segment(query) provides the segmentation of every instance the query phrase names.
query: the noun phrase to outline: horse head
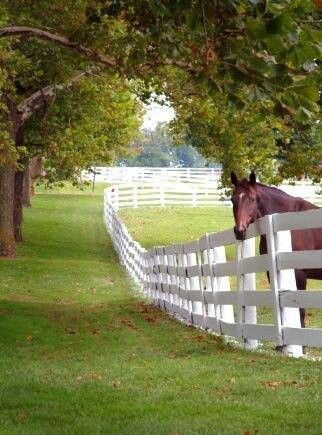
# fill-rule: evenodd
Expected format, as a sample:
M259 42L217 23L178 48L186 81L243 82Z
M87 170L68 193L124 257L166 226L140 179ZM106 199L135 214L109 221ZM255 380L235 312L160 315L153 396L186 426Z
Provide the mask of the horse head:
M233 193L231 199L233 206L233 212L235 221L234 232L237 240L244 240L248 226L255 221L258 216L257 191L256 190L256 176L254 172L250 173L249 180L245 179L239 180L234 172L231 173L231 181L234 187Z

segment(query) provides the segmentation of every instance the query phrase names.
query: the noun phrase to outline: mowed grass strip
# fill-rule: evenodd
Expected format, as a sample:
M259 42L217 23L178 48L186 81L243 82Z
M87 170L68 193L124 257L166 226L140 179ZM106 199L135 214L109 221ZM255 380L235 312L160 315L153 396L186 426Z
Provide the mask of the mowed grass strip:
M180 324L135 295L132 285L119 263L102 223L102 197L87 195L44 195L35 197L32 209L26 211L24 231L26 242L19 247L19 258L14 261L1 260L0 286L1 290L0 313L1 332L0 347L1 386L0 391L0 434L173 434L221 434L321 433L322 386L321 363L240 351L223 344L220 339Z

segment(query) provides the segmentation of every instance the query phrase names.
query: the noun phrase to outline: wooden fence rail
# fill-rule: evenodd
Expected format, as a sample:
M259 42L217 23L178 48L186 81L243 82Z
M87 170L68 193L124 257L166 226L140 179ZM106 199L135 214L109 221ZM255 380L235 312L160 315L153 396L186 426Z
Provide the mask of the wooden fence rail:
M272 215L259 219L249 227L244 242L236 241L233 230L207 234L192 242L155 247L147 250L134 240L126 227L116 213L120 207L138 207L145 204L139 194L138 185L127 186L127 201L123 199L121 186L112 186L104 191L104 218L121 262L142 290L157 306L180 317L190 324L239 340L249 349L256 349L262 340L272 341L283 348L283 352L295 356L302 356L302 346L322 347L322 329L301 328L299 308L322 308L322 291L297 291L294 272L294 268L302 267L317 268L322 266L322 251L308 251L292 252L290 230L322 227L322 209L318 209L301 212ZM256 273L268 272L270 277L269 289L256 291ZM256 255L255 246L255 237L265 234L267 239L268 253L264 255ZM271 324L258 323L257 307L267 307L272 313ZM165 188L164 195L160 197L160 191L155 191L158 198L157 205L168 205ZM226 250L229 245L235 246L235 258L227 261ZM182 203L179 195L174 193L171 204Z

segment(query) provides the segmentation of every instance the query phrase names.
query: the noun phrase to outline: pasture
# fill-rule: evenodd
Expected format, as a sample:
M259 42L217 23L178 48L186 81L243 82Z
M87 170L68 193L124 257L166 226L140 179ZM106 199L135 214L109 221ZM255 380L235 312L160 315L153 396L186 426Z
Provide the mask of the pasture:
M183 325L152 307L135 293L133 285L120 265L102 221L102 197L88 192L69 194L58 189L51 194L42 193L33 200L33 208L26 211L24 227L25 243L19 247L19 258L14 261L2 260L0 277L1 369L0 434L95 433L122 434L205 434L209 433L238 434L321 433L322 382L321 363L235 349L223 343L221 339ZM231 209L171 209L122 210L122 216L137 240L146 246L196 238L206 231L215 231L231 226Z

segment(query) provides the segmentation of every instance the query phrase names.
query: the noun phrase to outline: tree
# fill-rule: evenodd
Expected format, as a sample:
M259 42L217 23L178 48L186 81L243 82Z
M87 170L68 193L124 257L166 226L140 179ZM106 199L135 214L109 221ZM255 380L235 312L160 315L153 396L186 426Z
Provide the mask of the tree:
M169 127L168 123L158 123L154 130L143 129L140 136L132 145L132 156L120 159L119 164L127 166L152 167L204 167L206 162L196 149L188 145L174 145Z
M40 149L45 159L44 167L47 181L51 182L69 179L77 183L82 170L91 166L94 162L99 160L104 164L111 164L119 157L128 153L129 144L139 133L139 127L141 123L141 109L139 101L134 97L130 87L116 76L102 74L96 77L79 81L72 93L68 91L60 92L56 97L55 103L48 108L45 117L36 116L29 125L25 135L26 143L30 144L28 148L30 153L37 155Z
M48 31L38 31L36 39L11 39L17 29L3 27L1 36L10 35L10 40L4 39L0 41L0 51L1 73L0 86L2 147L0 177L0 255L15 257L14 240L21 240L22 203L23 191L23 171L27 157L36 154L46 155L48 163L59 162L59 167L55 174L62 173L72 176L95 155L110 162L117 146L122 147L136 135L139 123L139 106L130 93L124 80L117 77L113 70L110 74L96 66L91 65L91 60L110 67L115 65L108 57L78 43L70 43L68 37L54 36ZM46 25L61 30L68 35L81 32L86 25L86 12L87 2L81 1L69 6L62 2L53 3L46 1L39 2L32 7L27 7L23 1L12 2L6 1L0 5L1 18L3 22L17 21L43 25L44 11L51 12L46 19ZM67 114L68 110L73 110L83 122L71 133L72 113ZM30 29L25 26L19 27L19 34L27 35ZM103 117L108 115L111 122L103 127ZM57 109L56 113L50 111L50 105L55 102ZM92 80L92 87L87 86L85 78ZM86 109L80 110L82 102L86 104ZM115 95L120 92L118 103ZM66 55L65 49L69 49L70 55ZM97 80L99 75L105 80ZM66 95L74 95L74 100ZM66 143L75 150L68 149ZM58 144L61 148L57 153Z

